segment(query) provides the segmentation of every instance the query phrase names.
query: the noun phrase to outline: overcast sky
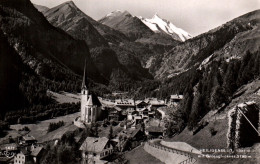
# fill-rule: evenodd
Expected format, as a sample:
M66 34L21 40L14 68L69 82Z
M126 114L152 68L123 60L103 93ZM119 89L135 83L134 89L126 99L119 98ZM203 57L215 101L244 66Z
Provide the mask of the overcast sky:
M260 8L260 0L73 0L74 3L84 12L88 15L96 20L98 20L103 17L110 12L118 9L123 11L125 10L129 11L132 15L145 17L150 19L156 12L161 17L170 21L177 26L185 30L194 36L203 33L224 23L234 18L246 13ZM31 0L33 3L46 6L50 8L58 5L69 0Z

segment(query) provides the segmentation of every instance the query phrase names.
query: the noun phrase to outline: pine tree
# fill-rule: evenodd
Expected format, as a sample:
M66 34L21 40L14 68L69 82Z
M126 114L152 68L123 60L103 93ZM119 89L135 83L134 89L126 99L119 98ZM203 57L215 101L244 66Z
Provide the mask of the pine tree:
M108 138L110 141L113 137L113 128L111 124L109 131Z

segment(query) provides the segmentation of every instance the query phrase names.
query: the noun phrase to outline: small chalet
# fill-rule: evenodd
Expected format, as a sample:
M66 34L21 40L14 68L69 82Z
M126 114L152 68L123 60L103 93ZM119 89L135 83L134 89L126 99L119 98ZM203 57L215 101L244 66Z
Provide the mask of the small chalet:
M146 129L145 131L146 135L149 135L153 137L157 138L161 136L163 136L164 132L163 128L161 127L155 126L151 126L147 128Z
M122 109L116 106L114 107L109 109L108 112L108 120L121 121L125 119L126 117L126 112L122 112Z
M21 137L19 143L21 145L31 145L37 143L37 140L32 136L28 134L26 135Z
M16 156L14 158L14 164L24 164L30 162L32 162L32 158L30 157L30 153L27 149L23 149L19 152L21 153L16 154Z
M119 99L115 100L115 106L116 106L124 110L129 109L134 109L135 107L135 101L131 99Z
M87 137L83 143L80 148L80 150L82 153L83 160L87 161L91 161L97 163L105 163L105 161L103 161L104 158L110 156L113 152L113 147L108 138L104 137L100 138L94 137Z
M183 99L183 95L175 94L176 95L171 95L170 100L170 105L177 105L177 103L178 103Z
M43 151L43 147L33 147L31 151L31 154L30 154L32 158L34 163L39 163L39 159L41 158Z
M138 102L137 100L137 102L136 105L137 103L136 107L139 108L146 108L149 104L147 102L143 101Z
M141 129L140 126L139 128L133 129L134 128L127 129L123 131L118 135L120 136L124 136L121 138L127 138L127 140L125 140L130 142L123 142L123 144L120 144L119 142L119 150L122 151L128 149L132 149L138 146L144 138L144 133Z
M43 147L35 146L32 145L31 147L27 147L21 148L20 152L14 157L14 164L22 164L31 163L38 164L43 152Z

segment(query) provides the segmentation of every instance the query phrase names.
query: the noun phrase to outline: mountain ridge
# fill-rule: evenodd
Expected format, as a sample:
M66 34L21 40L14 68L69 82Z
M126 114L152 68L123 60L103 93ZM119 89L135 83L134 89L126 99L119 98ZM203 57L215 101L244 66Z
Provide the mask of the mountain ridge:
M140 16L139 19L153 31L157 33L165 33L173 37L173 39L178 40L183 42L191 38L191 35L182 29L178 28L174 25L170 21L163 19L156 13L151 19L144 18Z
M159 65L153 65L156 70L156 77L159 78L166 77L164 78L175 76L175 75L185 71L195 65L196 66L203 62L203 60L212 55L218 53L218 56L221 56L222 49L226 46L225 50L230 52L226 52L224 57L228 57L225 55L231 54L231 50L232 51L241 49L239 52L243 54L248 50L250 46L256 48L259 41L259 35L255 35L259 33L259 25L257 25L257 18L259 18L259 10L257 10L244 15L243 15L228 22L206 33L202 34L190 39L185 42L181 43L175 47L167 53L163 55L159 62ZM246 39L245 35L246 36L253 35L250 38L251 41L242 43L244 39L241 37L237 37L243 34ZM233 46L229 45L233 43ZM246 48L242 50L242 47ZM246 44L243 46L241 44ZM234 44L236 46L234 49Z

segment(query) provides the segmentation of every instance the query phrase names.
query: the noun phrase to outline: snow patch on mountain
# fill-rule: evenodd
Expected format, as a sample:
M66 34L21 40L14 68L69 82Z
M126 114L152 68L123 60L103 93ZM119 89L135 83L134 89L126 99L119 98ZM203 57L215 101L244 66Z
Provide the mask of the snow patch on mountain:
M106 15L106 17L116 16L122 14L122 11L120 10L116 10Z
M144 18L140 16L141 17L138 17L141 21L153 31L158 33L162 32L167 34L173 36L173 37L177 35L179 39L179 40L184 41L191 38L192 36L187 32L182 29L177 27L172 23L169 21L165 20L161 18L156 14L150 19ZM176 39L175 37L174 39Z

